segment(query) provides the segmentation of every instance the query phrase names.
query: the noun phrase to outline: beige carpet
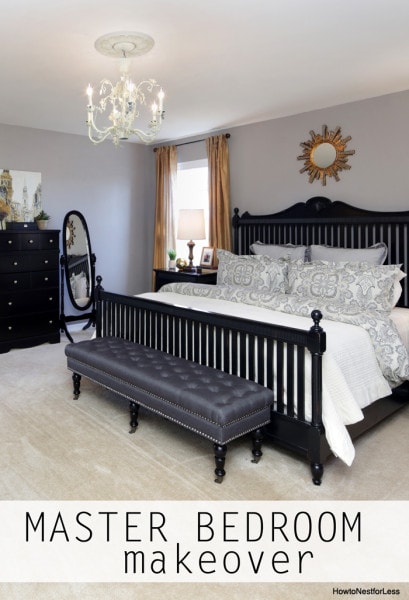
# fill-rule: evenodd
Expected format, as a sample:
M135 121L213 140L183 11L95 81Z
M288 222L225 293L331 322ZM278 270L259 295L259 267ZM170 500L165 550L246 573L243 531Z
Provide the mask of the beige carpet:
M255 466L252 462L247 438L230 443L226 465L227 475L222 485L214 484L212 476L214 467L211 443L149 413L141 411L139 429L134 435L128 435L128 403L84 379L79 401L72 400L71 373L65 368L64 338L60 344L12 351L0 356L1 389L0 452L0 499L5 500L334 500L409 500L409 409L404 410L355 442L357 455L351 468L334 458L326 464L322 486L317 487L312 484L308 465L303 460L266 444L262 460ZM333 598L332 585L324 584L194 584L103 584L1 584L0 598L71 598L115 599L142 598L190 599L197 598L240 599L252 596L256 599ZM77 340L89 337L91 332L74 333ZM409 585L400 584L401 596L409 592ZM398 587L390 584L384 588Z

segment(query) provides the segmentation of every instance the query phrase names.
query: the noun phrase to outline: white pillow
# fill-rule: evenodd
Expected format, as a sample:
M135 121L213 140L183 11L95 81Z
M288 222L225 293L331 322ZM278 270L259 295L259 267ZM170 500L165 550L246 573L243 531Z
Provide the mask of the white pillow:
M78 299L83 299L87 297L87 280L84 274L80 274L82 275L77 279L76 284L76 294L75 298Z
M85 298L87 295L87 279L84 272L77 274L72 274L70 278L70 283L72 292L74 299Z
M250 247L250 252L255 255L265 255L277 259L283 258L287 259L296 260L300 259L305 260L305 258L307 247L303 245L283 244L285 245L269 244L265 244L259 241L254 242Z
M394 284L393 296L392 301L393 307L396 306L399 300L402 293L402 287L400 283L401 280L407 276L402 270L399 270L396 277Z
M315 261L319 260L333 262L352 262L357 263L364 262L376 265L380 265L384 263L388 253L388 249L385 243L381 242L370 247L357 249L353 248L341 248L323 245L310 245L310 260Z

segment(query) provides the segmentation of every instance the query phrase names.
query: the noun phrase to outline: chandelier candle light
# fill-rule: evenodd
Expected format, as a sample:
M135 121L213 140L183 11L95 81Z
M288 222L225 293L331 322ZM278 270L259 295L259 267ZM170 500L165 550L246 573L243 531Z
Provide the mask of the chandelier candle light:
M161 127L164 116L163 102L164 98L164 92L154 79L145 80L136 85L131 79L129 72L131 58L147 53L154 46L154 41L150 36L141 33L119 32L104 35L96 40L95 47L101 54L120 59L120 79L115 85L106 79L102 80L99 94L101 97L97 103L93 103L93 89L90 84L87 89L88 102L87 109L88 136L95 145L110 137L115 145L119 145L120 140L126 140L132 135L138 136L140 140L146 143L152 142L156 137ZM134 127L134 121L142 116L144 109L153 95L150 118L146 115L148 121L146 130ZM96 115L105 113L111 107L111 111L107 118L111 124L103 128L99 128L96 124Z

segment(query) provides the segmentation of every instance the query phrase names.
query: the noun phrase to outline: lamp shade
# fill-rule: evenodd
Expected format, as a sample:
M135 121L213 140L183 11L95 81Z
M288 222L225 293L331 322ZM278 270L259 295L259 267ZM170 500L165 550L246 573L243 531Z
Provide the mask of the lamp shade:
M205 226L204 209L179 209L177 238L183 240L194 240L205 239L206 235L205 230Z

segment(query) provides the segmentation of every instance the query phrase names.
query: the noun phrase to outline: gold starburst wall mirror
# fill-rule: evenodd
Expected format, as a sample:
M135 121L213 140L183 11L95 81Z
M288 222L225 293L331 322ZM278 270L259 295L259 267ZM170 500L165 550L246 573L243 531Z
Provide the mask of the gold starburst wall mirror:
M299 160L303 160L305 164L300 173L308 172L310 184L316 180L320 181L325 187L327 177L333 177L338 183L339 179L338 173L343 170L349 170L348 157L354 154L356 150L347 150L347 144L352 139L351 136L343 137L339 126L334 130L329 130L327 125L323 125L321 134L310 131L311 140L300 143L301 147L304 149L302 154L296 158Z

